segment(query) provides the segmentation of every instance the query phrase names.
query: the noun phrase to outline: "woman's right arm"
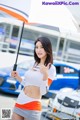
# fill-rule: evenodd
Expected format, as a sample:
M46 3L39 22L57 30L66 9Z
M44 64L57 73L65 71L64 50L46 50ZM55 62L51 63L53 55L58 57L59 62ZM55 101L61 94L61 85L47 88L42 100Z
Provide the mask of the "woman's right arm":
M12 71L11 73L11 77L15 78L20 82L22 82L22 79L19 75L17 71Z

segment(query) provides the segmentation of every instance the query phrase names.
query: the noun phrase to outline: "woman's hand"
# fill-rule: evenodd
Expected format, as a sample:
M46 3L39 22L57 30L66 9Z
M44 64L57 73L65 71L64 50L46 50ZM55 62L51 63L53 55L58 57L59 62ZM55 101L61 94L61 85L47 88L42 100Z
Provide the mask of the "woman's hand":
M51 63L50 62L47 66L43 65L40 65L40 72L43 73L43 80L47 80L48 78L48 70Z
M17 71L12 71L11 73L11 77L16 78L17 79L19 75L18 75Z
M12 71L11 73L11 77L15 78L21 82L22 80L22 79L19 75L17 71Z

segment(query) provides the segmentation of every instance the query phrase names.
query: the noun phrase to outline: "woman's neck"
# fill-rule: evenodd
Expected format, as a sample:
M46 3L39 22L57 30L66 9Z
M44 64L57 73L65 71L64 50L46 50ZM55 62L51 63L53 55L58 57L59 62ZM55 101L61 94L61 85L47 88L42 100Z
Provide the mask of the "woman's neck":
M45 60L46 59L41 59L40 62L40 64L43 64L44 66Z

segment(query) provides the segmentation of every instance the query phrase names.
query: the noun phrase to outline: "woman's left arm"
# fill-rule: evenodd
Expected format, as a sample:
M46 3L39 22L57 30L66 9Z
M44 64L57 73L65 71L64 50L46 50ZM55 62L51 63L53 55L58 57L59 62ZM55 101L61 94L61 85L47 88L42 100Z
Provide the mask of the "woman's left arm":
M52 81L56 79L56 69L54 65L51 65L51 68L49 69L48 82L48 86L50 86L52 82Z
M51 65L50 69L45 68L46 67L43 66L42 66L41 70L43 73L43 79L40 85L40 90L42 95L46 94L49 89L50 85L51 85L52 81L56 79L56 70L55 66ZM43 68L43 67L44 67L44 70Z

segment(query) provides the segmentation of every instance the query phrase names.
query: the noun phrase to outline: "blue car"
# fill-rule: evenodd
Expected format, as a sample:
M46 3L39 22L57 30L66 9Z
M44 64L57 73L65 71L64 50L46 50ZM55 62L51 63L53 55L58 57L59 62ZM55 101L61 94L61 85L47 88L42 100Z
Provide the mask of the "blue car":
M55 65L57 74L56 76L56 80L53 80L52 84L50 85L49 90L59 90L64 87L68 87L72 88L77 89L80 83L79 82L79 78L78 73L79 75L79 69L77 67L67 63L59 62L54 62L54 67ZM11 70L12 72L13 67L8 67L10 68L6 68L0 69L0 90L7 93L16 94L18 95L23 87L19 82L18 80L14 79L10 76ZM23 79L24 77L25 72L29 69L30 65L34 63L30 62L30 60L28 61L26 61L22 63L18 64L17 69L18 72Z
M1 68L0 71L0 90L7 93L16 94L18 95L23 87L18 80L15 79L10 76L11 72L13 69L13 67L10 67L6 68ZM17 70L19 74L23 79L24 77L25 72L29 69L29 68L32 63L32 61L31 63L29 59L28 61L23 62L17 65Z
M70 63L62 62L54 62L54 66L56 67L56 74L57 72L56 80L53 80L53 81L50 87L49 86L49 90L59 90L63 88L67 88L65 87L69 88L73 88L74 90L79 88L80 86L80 74L79 65Z

